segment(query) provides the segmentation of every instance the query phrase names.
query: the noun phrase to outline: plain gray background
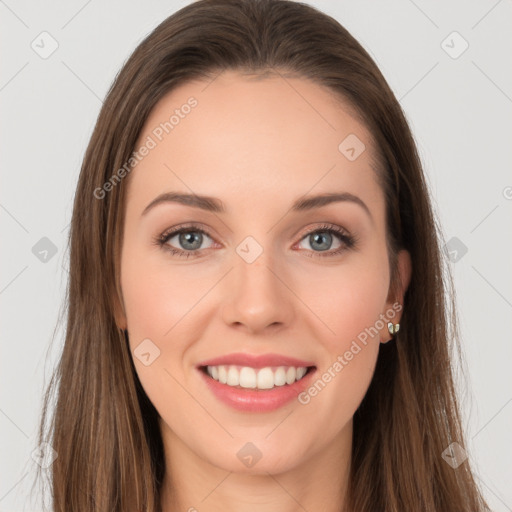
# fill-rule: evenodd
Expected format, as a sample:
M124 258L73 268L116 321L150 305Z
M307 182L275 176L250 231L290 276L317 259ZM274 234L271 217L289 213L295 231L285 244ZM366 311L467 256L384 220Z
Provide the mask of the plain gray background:
M416 139L449 250L458 300L458 310L469 379L460 383L468 452L485 495L496 512L512 511L511 433L512 429L512 320L511 255L512 161L512 74L510 65L512 49L512 4L510 0L430 2L417 0L367 1L317 1L306 2L333 16L353 34L375 59L404 109ZM139 42L162 20L189 2L75 0L66 2L0 0L0 33L2 54L0 73L1 131L2 143L0 213L2 252L0 283L1 323L0 444L1 448L0 511L41 511L37 494L31 502L28 498L34 472L33 454L43 392L62 346L62 329L49 349L67 279L66 246L73 196L81 161L103 99L116 73Z

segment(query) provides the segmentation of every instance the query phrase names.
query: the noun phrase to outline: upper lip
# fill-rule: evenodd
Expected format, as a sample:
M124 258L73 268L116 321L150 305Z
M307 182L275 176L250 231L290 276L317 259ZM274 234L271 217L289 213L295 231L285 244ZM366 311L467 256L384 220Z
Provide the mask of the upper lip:
M282 366L305 367L315 366L314 363L278 354L271 354L253 355L246 353L234 353L210 359L199 364L197 367L227 365L236 365L257 368L276 366Z

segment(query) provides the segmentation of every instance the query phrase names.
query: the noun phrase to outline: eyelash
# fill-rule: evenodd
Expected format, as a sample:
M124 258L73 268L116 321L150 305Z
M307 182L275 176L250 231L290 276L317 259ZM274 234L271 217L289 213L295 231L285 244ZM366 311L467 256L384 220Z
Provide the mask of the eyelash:
M347 234L345 230L335 225L329 224L324 224L303 234L300 240L301 241L308 236L317 232L334 234L339 238L343 246L333 251L308 251L313 253L308 257L331 257L339 255L344 251L356 247L358 242L358 238L352 235ZM154 243L158 246L174 255L187 258L195 256L203 250L199 249L188 251L181 250L170 246L167 243L169 239L178 234L193 232L200 233L214 239L206 230L194 224L178 226L167 231L154 238Z

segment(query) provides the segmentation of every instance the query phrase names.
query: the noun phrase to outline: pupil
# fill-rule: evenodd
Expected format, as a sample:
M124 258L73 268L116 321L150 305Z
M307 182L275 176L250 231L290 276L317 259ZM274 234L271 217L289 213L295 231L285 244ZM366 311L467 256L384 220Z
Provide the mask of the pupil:
M321 251L329 249L331 242L332 237L329 233L325 233L321 234L317 233L310 236L310 244L314 249L314 244L318 241L320 241L320 247L316 247ZM314 240L312 244L311 240Z
M185 248L192 250L196 250L201 246L202 238L202 234L194 232L189 232L187 233L182 233L180 236L180 244ZM194 242L197 244L194 246ZM188 245L191 244L192 246Z

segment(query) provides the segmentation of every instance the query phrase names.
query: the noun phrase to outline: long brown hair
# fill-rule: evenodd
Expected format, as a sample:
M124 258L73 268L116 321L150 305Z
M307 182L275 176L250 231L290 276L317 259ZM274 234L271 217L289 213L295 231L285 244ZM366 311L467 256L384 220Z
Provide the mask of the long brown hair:
M144 124L157 102L175 87L193 79L212 80L225 69L262 74L271 71L310 79L334 92L350 104L373 135L379 156L379 178L386 201L386 223L392 290L398 290L397 251L404 247L412 257L412 277L405 296L400 330L394 341L381 346L373 380L354 418L353 450L347 510L362 512L451 512L488 510L471 473L468 459L454 470L441 456L453 441L465 446L450 361L456 353L460 357L452 278L441 250L442 233L430 202L428 190L415 143L401 107L373 60L357 41L336 20L308 5L285 0L200 0L186 6L165 20L138 46L119 73L106 97L85 155L76 192L69 238L70 257L65 344L61 357L44 396L39 442L48 442L58 454L49 471L53 510L63 512L161 511L160 490L165 471L162 441L157 420L159 416L139 382L125 337L115 322L115 310L122 304L119 271L127 178L119 179L99 198L98 191L131 157ZM51 401L55 394L54 413L48 418ZM446 299L449 284L452 295Z

